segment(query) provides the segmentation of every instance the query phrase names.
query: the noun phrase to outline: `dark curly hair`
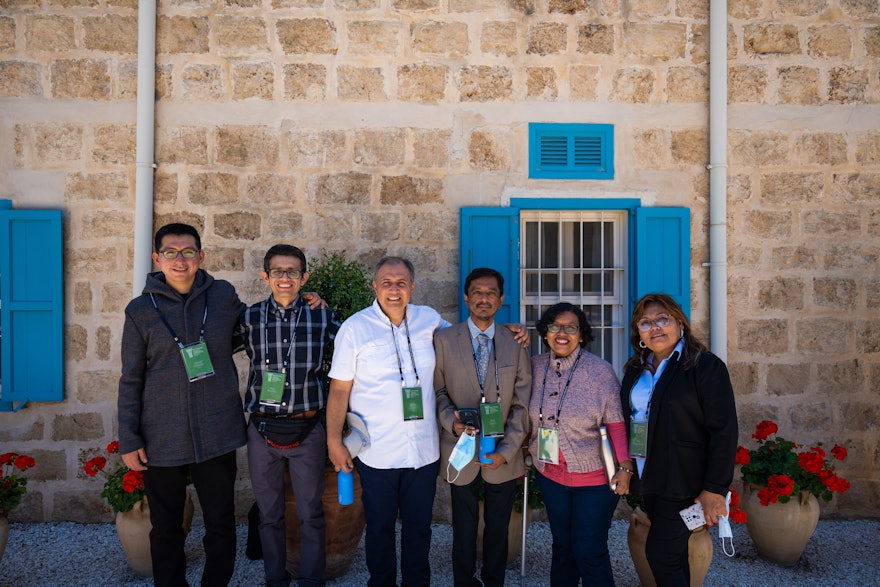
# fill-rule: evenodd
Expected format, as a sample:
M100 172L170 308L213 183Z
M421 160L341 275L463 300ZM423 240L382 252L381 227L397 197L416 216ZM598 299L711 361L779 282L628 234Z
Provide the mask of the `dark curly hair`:
M537 331L545 345L547 345L545 338L548 332L548 326L553 323L560 314L567 312L573 313L578 319L581 337L580 347L585 348L594 339L591 326L587 319L586 315L582 309L567 302L560 302L546 309L538 320L535 325Z
M663 308L666 313L681 324L685 343L683 350L682 365L684 370L688 370L695 366L701 353L708 351L707 346L694 335L689 322L679 304L670 295L663 293L649 293L644 296L635 304L630 324L631 328L630 343L634 353L626 363L624 368L637 368L641 369L651 352L649 348L641 348L639 344L641 340L639 333L638 324L642 317L647 306L651 304L656 304Z

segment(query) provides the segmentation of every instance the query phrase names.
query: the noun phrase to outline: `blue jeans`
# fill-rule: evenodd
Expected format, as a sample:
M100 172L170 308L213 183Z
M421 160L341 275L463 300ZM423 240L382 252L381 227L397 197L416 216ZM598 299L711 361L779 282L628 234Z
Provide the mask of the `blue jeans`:
M582 579L584 586L598 587L613 586L614 582L607 542L610 523L619 499L606 485L581 487L568 487L555 482L536 472L536 478L544 500L553 538L551 568L551 586L556 587L576 587Z
M401 521L401 571L403 587L427 587L430 583L429 553L430 549L432 511L440 460L420 468L378 469L369 467L356 458L355 462L361 481L366 523L365 538L365 553L367 566L370 576L367 587L397 587L397 563L395 537L396 522L399 515Z

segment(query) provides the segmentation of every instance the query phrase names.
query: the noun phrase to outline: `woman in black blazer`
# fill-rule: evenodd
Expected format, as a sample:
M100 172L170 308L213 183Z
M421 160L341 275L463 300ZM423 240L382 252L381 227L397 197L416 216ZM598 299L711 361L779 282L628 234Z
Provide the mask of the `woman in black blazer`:
M651 524L646 545L646 555L658 586L689 586L688 541L690 533L678 512L696 503L702 504L707 525L717 525L718 517L726 514L725 497L732 481L738 432L734 395L726 365L695 337L680 306L667 294L648 294L636 303L631 322L631 343L635 353L627 363L621 389L621 399L629 434L630 454L637 457L638 478L633 480L634 492L643 495Z

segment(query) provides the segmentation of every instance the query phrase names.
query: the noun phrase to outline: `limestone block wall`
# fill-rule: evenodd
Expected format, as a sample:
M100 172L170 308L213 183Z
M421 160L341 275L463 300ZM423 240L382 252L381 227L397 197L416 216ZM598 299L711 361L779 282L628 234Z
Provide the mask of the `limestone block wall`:
M385 253L408 255L417 267L416 303L432 304L451 320L457 319L459 207L506 205L512 197L637 197L651 206L688 206L692 212L692 304L695 327L708 338L708 142L708 1L701 0L162 0L157 10L155 226L178 219L201 229L208 271L233 282L246 302L266 295L258 276L262 253L275 242L292 242L314 257L321 249L340 250L371 265ZM880 218L876 212L880 191L880 7L860 0L733 0L728 2L729 164L729 361L737 394L744 444L755 422L771 416L793 440L846 443L852 456L839 471L853 481L853 489L826 508L826 514L854 516L880 513L880 440L876 389L880 383L880 271ZM131 296L135 149L137 6L136 0L0 0L0 195L20 207L61 207L65 217L66 401L31 406L15 414L0 414L0 445L38 458L27 497L13 519L104 520L97 481L83 477L80 465L116 436L115 397L123 308ZM528 180L527 123L534 121L614 123L616 177L609 181ZM240 458L241 512L249 501L246 461Z

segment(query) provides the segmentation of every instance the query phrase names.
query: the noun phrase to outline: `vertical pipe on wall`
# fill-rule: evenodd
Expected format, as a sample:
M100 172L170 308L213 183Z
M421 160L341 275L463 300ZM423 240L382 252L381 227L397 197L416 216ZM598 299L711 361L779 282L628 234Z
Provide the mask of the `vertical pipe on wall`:
M154 139L155 109L155 59L156 37L156 1L142 0L138 4L138 45L136 131L136 168L134 238L132 287L133 297L140 295L143 289L147 273L152 269L151 261L153 221Z
M709 130L709 170L710 194L709 251L710 347L713 353L727 361L728 306L727 293L727 208L726 203L727 179L727 0L710 0L709 66L710 86L709 109L710 113Z

